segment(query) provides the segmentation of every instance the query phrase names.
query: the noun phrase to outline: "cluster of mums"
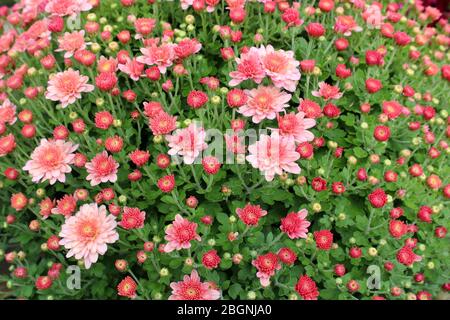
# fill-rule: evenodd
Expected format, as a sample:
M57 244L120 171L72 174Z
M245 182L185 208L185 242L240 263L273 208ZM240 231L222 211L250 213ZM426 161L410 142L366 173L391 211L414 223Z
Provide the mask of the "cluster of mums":
M164 8L155 0L142 1L152 10L141 18L131 14L125 19L129 29L106 28L90 11L101 6L100 0L22 0L12 8L0 7L0 158L5 179L3 194L11 186L6 224L13 226L24 212L37 206L36 218L27 227L37 233L53 215L62 215L64 219L59 231L46 239L45 249L56 252L66 250L66 257L79 260L87 270L119 240L119 230L142 230L150 213L146 208L124 205L121 181L132 184L147 180L163 194L174 197L176 205L183 209L164 230L164 242L145 241L135 257L140 265L151 255L189 251L188 265L211 270L218 269L223 258L216 249L211 249L202 254L200 266L190 255L193 242L203 242L192 215L200 202L193 194L183 204L177 203L179 175L186 175L171 163L176 156L183 166L201 165L208 184L227 167L217 155L202 155L210 147L207 131L213 124L230 129L224 136L226 151L247 162L261 173L265 183L301 173L300 161L308 161L328 145L320 130L333 130L345 109L339 102L352 87L341 85L362 65L372 70L364 81L363 92L366 101L390 83L382 73L395 63L395 55L383 45L351 56L336 66L329 78L310 83L310 79L321 72L313 52L307 59L299 60L299 51L278 49L266 41L268 29L247 36L243 31L249 18L247 8L251 0L181 0L180 8L202 16L204 25L221 10L228 11L229 25L216 25L215 32L224 44L217 54L229 68L225 75L208 75L193 83L195 57L205 48L197 38L180 35L168 22L158 21L157 9ZM405 82L394 87L398 98L372 103L363 101L357 111L363 117L377 112L375 124L366 138L389 145L395 125L417 135L416 144L427 149L420 161L413 157L416 151L404 150L396 160L396 167L385 168L380 178L369 174L370 168L361 166L354 171L352 180L371 185L367 200L371 214L377 210L389 214L388 232L391 238L403 243L395 252L395 262L411 268L423 258L417 253L419 225L431 225L443 206L420 205L413 218L406 218L403 206L392 206L392 198L403 199L409 190L390 187L397 184L400 169L409 177L424 180L424 186L446 201L450 198L448 178L437 173L425 174L427 163L444 160L449 152L450 120L446 111L438 112L439 100L430 92L424 92L418 83L412 86ZM418 20L407 19L401 4L356 0L348 1L347 13L332 0L323 0L302 8L299 2L257 0L259 13L273 20L281 19L285 33L302 31L310 42L321 41L330 31L334 36L326 50L343 53L350 49L355 34L369 28L397 50L405 49L410 64L420 65L423 79L435 79L448 88L450 65L444 63L449 42L450 26L438 10L416 1L410 8ZM336 250L336 230L309 228L313 225L306 208L286 213L274 226L278 234L274 241L304 239L315 244L317 251ZM256 255L250 260L262 288L270 287L277 272L298 262L298 252L287 246ZM170 299L218 299L223 296L219 283L202 280L194 267L191 273L170 284ZM226 235L228 242L241 241L247 231L258 228L271 212L260 203L250 202L233 212L245 226L245 233L231 232ZM309 177L298 176L298 186L311 186L313 194L330 190L333 196L345 196L350 181L337 181L308 169ZM300 275L293 289L304 300L318 299L320 293L316 281L305 273ZM135 123L144 124L153 137L154 149L142 148L140 124L137 141L122 125L124 114ZM35 277L35 288L48 290L60 276L64 264L52 263L47 274ZM136 298L141 285L132 272L116 285L119 296ZM244 133L246 128L270 129L247 147ZM46 195L44 189L67 184L75 184L74 190L52 197ZM354 243L347 250L348 260L363 259L363 249ZM328 140L332 158L341 159L347 148ZM30 278L27 266L20 264L12 270L17 280ZM24 252L9 251L4 254L5 260L11 264L24 259ZM29 180L44 187L38 190L39 204L27 192ZM196 218L203 226L212 226L216 218L213 212ZM160 91L148 100L138 96L150 85ZM345 285L350 293L358 292L362 283L352 278ZM445 238L448 232L444 225L435 224L434 238ZM346 264L334 264L333 273L341 278L348 272ZM125 272L130 270L126 259L116 259L115 269ZM114 7L133 8L140 1L122 0ZM422 53L431 42L440 46L432 56ZM419 299L430 299L432 294L424 290L411 295ZM236 266L244 262L243 254L235 253L231 258ZM417 32L414 38L398 26L401 22ZM380 164L381 156L374 153L369 158L370 165ZM396 266L393 261L386 261L383 268L390 273ZM188 89L185 97L179 97L180 80ZM193 27L194 15L187 15L185 29ZM305 75L307 79L306 89L299 90L300 78ZM402 295L402 288L392 286L390 295ZM423 272L414 274L415 282L424 283ZM318 9L324 17L334 16L333 21L314 17ZM36 76L45 76L47 83L35 83ZM416 72L406 62L403 68L409 74ZM98 110L88 108L94 95ZM352 154L348 159L349 165L356 165L357 159ZM186 113L198 116L201 121L190 121ZM367 254L376 256L378 250L372 247ZM361 129L368 129L369 123L361 122ZM46 122L47 116L52 122L61 124L53 126ZM67 108L72 111L68 117L63 114ZM199 183L194 170L191 179ZM85 24L73 29L78 20ZM441 286L448 292L450 282ZM160 268L161 276L170 271ZM251 46L239 45L245 40ZM313 210L321 211L318 203Z

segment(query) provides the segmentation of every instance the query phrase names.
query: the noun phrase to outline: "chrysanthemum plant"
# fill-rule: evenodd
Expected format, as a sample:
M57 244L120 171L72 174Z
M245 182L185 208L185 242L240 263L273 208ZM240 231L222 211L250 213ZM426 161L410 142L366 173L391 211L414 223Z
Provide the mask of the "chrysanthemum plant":
M10 8L0 7L0 298L53 299L71 298L202 299L442 299L449 291L449 176L450 26L446 14L419 1L307 1L184 0L180 1L144 0L21 0Z

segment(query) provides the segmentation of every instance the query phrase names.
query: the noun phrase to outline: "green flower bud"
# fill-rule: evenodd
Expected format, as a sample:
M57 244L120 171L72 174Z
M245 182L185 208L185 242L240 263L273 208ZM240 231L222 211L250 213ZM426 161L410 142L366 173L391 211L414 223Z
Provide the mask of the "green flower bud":
M163 140L164 140L162 135L156 135L155 137L154 135L153 141L155 144L159 144L163 142Z
M165 277L169 275L169 270L166 268L161 268L159 274L160 272L160 276L162 277Z
M95 13L89 13L87 16L87 20L90 21L96 21L97 19L97 17Z
M102 98L97 98L96 100L96 104L99 108L100 107L104 105L104 99Z
M221 102L221 98L218 96L216 95L211 98L211 103L214 105L219 105Z
M186 15L185 17L185 21L186 23L191 25L195 23L195 18L194 16L189 14L190 15Z
M118 199L121 204L122 202L122 204L127 202L127 197L124 195L120 195Z

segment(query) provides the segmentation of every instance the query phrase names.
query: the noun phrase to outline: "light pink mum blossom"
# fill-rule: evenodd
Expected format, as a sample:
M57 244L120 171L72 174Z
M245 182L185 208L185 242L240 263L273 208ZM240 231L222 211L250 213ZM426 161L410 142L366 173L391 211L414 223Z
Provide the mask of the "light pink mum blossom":
M115 216L107 213L106 207L103 205L99 207L96 203L86 204L81 206L79 211L73 216L66 219L59 234L62 239L58 242L69 250L66 256L68 258L73 256L78 260L83 260L86 269L89 269L93 263L97 262L99 255L104 255L107 250L107 244L115 243L119 239L119 235L116 229L117 224L115 220Z
M365 20L369 28L374 28L379 29L384 22L385 18L386 17L382 15L381 9L376 5L369 5L364 11L362 14L363 19Z
M103 72L107 72L114 73L116 70L117 72L117 67L118 63L116 58L111 57L107 58L103 56L102 56L98 59L97 64L97 71L101 73Z
M58 42L59 46L55 51L60 52L64 51L64 58L68 58L72 57L75 52L79 50L82 50L86 48L86 44L84 40L85 30L75 31L71 33L67 32L63 35L58 38Z
M134 59L128 59L128 61L124 64L119 64L118 66L119 70L129 75L132 80L134 81L138 81L140 77L144 77L143 72L145 67L143 63L138 62L136 58L132 58Z
M0 123L6 123L10 125L13 125L16 121L17 120L16 113L16 107L9 99L5 99L1 105L0 103Z
M275 86L286 89L291 92L295 91L298 82L301 76L299 69L299 61L296 60L293 51L276 50L270 45L266 47L262 46L259 50L260 59L265 72L271 79Z
M168 154L173 156L178 155L182 156L185 164L192 164L197 157L199 156L200 152L206 149L207 145L205 141L206 135L205 131L202 127L198 126L194 123L192 123L186 128L181 129L177 129L172 135L166 135L166 139L169 143L170 151L169 149Z
M316 97L321 97L325 100L335 99L339 99L344 95L342 94L337 86L333 86L326 83L322 81L322 82L319 83L319 90L313 91L312 90L312 95Z
M137 61L148 65L156 65L161 73L166 73L167 68L171 66L176 57L175 51L174 49L175 45L168 43L164 43L159 46L153 44L145 48L141 48L140 50L143 56L137 57Z
M113 183L117 181L117 172L119 167L119 163L114 160L114 158L105 151L98 154L89 162L85 164L86 169L89 174L86 178L87 181L90 181L91 187L108 181Z
M191 241L194 240L201 241L201 237L196 232L197 228L197 224L188 220L183 218L180 214L177 214L172 224L167 227L165 233L166 233L165 238L168 242L164 247L164 252L171 252L175 250L187 249L191 247Z
M258 88L244 91L248 98L246 104L239 108L238 112L248 117L252 117L253 123L258 123L265 119L275 119L276 115L287 107L288 107L288 103L292 96L273 86L266 87L264 86L258 86Z
M280 228L283 232L287 234L290 239L307 238L308 228L311 224L310 222L306 220L308 213L307 209L301 209L300 211L287 214L287 216L281 219L281 224Z
M202 44L196 39L184 38L186 39L181 40L174 49L176 54L177 59L184 59L199 52L202 48Z
M247 53L243 53L240 58L236 57L235 59L237 64L237 71L232 71L229 75L233 79L229 81L229 86L236 86L245 80L250 79L254 81L255 83L260 84L265 76L265 72L262 66L259 53L257 48L251 47Z
M273 181L275 174L281 175L284 171L295 174L299 174L301 170L296 161L301 157L295 150L295 143L293 138L288 136L281 136L278 131L274 131L270 136L263 134L260 136L260 140L248 147L249 153L250 153L246 158L254 168L258 168L264 175L267 181Z
M87 76L80 75L79 71L75 71L72 69L68 69L68 70L58 73L50 77L45 95L46 98L53 101L59 101L64 109L66 107L70 104L73 104L76 100L81 98L81 92L90 92L94 90L94 86L87 83L89 79Z
M57 181L64 183L65 181L65 174L71 172L71 169L70 165L74 163L75 154L74 153L77 149L79 145L73 143L69 141L59 140L52 140L42 139L39 146L35 149L31 155L31 160L28 161L22 169L29 172L32 177L32 181L36 183L42 182L49 180L50 184L54 184Z
M361 32L362 28L358 26L353 16L347 15L349 16L346 16L342 15L335 18L335 20L334 31L337 33L341 33L345 35L346 36L350 36L352 32L352 31L357 32Z
M296 143L300 143L308 141L312 141L314 138L314 134L307 130L315 126L316 122L314 119L309 118L305 118L305 112L299 112L298 114L290 113L283 116L277 116L279 130L281 135L286 136L291 136Z
M245 137L240 135L236 133L234 133L230 135L225 133L224 138L225 138L227 151L228 151L234 154L245 154L246 147L245 146Z
M91 1L83 0L50 0L45 7L45 11L53 15L62 16L71 16L76 15L82 11L87 11L91 10L93 6L92 7Z
M194 0L180 0L181 4L181 8L184 10L186 10L191 6L193 5Z
M168 299L171 300L216 300L220 298L220 291L214 288L212 288L210 283L202 283L198 274L196 270L192 270L191 275L185 275L182 281L177 282L173 282L169 285L172 289L172 293Z

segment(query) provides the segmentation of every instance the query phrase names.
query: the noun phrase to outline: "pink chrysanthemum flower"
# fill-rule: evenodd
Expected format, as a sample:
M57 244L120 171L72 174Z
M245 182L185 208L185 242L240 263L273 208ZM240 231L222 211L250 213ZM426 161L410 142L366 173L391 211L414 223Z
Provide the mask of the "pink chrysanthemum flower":
M248 150L251 153L246 158L254 168L258 168L264 175L267 181L273 181L275 174L280 175L285 171L290 173L299 174L301 170L296 161L301 157L295 150L295 143L293 137L282 136L275 130L270 136L262 134L259 141L249 146Z
M298 81L301 76L299 69L299 62L295 59L293 51L275 50L270 44L267 47L261 46L259 53L262 65L266 73L271 79L275 86L286 89L291 92L295 91Z
M0 103L0 123L6 123L10 125L13 125L16 121L17 120L16 113L16 106L12 103L11 103L9 99L5 99L1 105Z
M245 224L248 226L257 226L260 219L262 217L267 215L267 211L262 209L259 205L252 205L249 203L243 208L238 208L236 209L236 213L243 222Z
M276 254L270 252L266 254L258 256L255 260L252 261L252 265L256 267L258 271L257 276L260 280L261 286L265 287L269 286L270 282L270 277L274 275L276 271L281 269L281 265Z
M380 7L374 4L372 4L367 7L362 14L362 17L366 22L369 28L373 28L380 29L381 25L383 24L386 17L382 15L382 13Z
M97 71L100 73L113 73L117 70L118 66L118 63L116 58L111 58L113 57L108 58L101 56L98 61L97 64Z
M172 116L168 114L165 112L160 112L149 120L149 125L151 130L154 135L163 135L171 133L172 131L176 129L176 123L177 117Z
M303 238L307 238L308 228L310 226L310 222L305 219L308 213L307 209L302 209L297 212L291 212L285 217L281 219L281 225L280 229L287 234L289 238L294 239Z
M271 86L266 87L264 86L258 86L258 88L250 90L244 90L248 98L246 103L238 109L238 112L248 117L252 117L253 123L258 123L265 119L275 119L278 113L284 110L284 108L288 107L288 103L291 98L291 95L275 87Z
M245 154L246 149L245 144L245 140L244 136L238 136L240 135L235 133L230 135L226 134L225 133L225 138L227 151L228 151L234 154Z
M75 197L71 195L67 194L60 199L56 201L56 205L55 207L51 209L51 213L54 214L58 214L63 215L67 217L72 215L75 212L76 208L77 201Z
M165 238L168 242L164 247L164 252L171 252L175 250L187 249L191 247L191 241L194 240L201 241L200 236L196 233L197 228L197 224L181 217L183 216L177 214L172 224L167 227L165 232L166 234Z
M298 114L290 113L283 116L277 116L278 124L281 135L285 136L289 136L294 138L295 142L300 143L308 141L312 141L314 138L314 134L307 130L315 126L316 122L314 119L309 118L305 118L305 112L299 112Z
M265 72L262 66L259 53L257 48L251 47L247 53L243 53L240 58L236 57L237 71L230 72L230 76L232 79L229 83L230 86L236 86L245 80L250 79L254 81L255 83L260 84L265 76Z
M193 5L194 1L195 0L180 0L181 4L181 8L184 10L186 10L191 6Z
M79 211L73 216L66 219L59 234L62 239L58 242L69 250L66 256L68 258L73 256L78 260L83 260L86 269L89 269L93 263L97 262L99 255L104 255L107 250L107 244L115 243L119 239L119 235L116 230L116 225L115 216L108 214L105 206L99 206L95 203L82 205Z
M170 297L169 295L169 300L216 300L220 298L220 291L214 288L211 288L211 283L202 283L198 274L196 270L192 270L191 275L186 275L183 277L183 281L176 282L172 282L170 286L172 289L172 293Z
M137 57L137 61L144 64L150 65L156 65L161 73L166 73L167 68L171 66L176 57L175 51L174 49L175 45L168 43L164 43L159 46L153 44L145 48L141 48L140 50L143 56Z
M71 33L66 32L66 33L58 38L58 42L59 46L55 51L60 52L64 51L64 58L68 58L72 57L75 51L82 50L86 48L86 44L84 40L85 30L75 31Z
M156 25L156 20L152 18L138 18L134 23L134 24L136 31L135 39L142 39L153 31Z
M358 26L353 16L346 16L343 15L336 17L336 19L334 27L334 31L337 33L341 33L345 35L346 36L350 36L352 32L352 31L357 32L361 32L362 28Z
M91 1L81 0L50 0L45 7L45 11L53 15L62 16L60 17L67 16L71 16L76 15L82 11L88 11L92 9L92 5Z
M138 229L143 228L145 219L146 213L138 208L124 207L124 209L122 215L122 219L119 223L119 225L125 229L129 230L130 229Z
M316 97L321 97L325 100L335 99L339 99L344 95L342 94L337 86L333 86L326 83L322 81L322 82L319 83L319 90L317 91L312 91L312 95Z
M178 129L171 135L167 135L166 139L169 143L170 151L169 149L168 154L173 156L178 155L182 156L185 164L192 164L202 151L208 147L205 141L206 134L204 128L197 126L194 122L186 128L182 129Z
M53 184L57 181L64 183L65 181L65 174L71 172L71 168L70 165L74 163L75 154L74 153L79 146L69 141L59 140L53 140L49 141L46 139L42 139L39 146L35 149L31 155L31 160L28 161L22 169L28 171L32 177L32 181L36 183L42 182L49 180L49 184Z
M70 104L73 104L76 100L81 98L81 92L90 92L94 90L94 86L87 83L89 78L85 76L80 75L79 71L75 71L72 69L67 70L56 74L49 79L48 84L47 90L45 96L48 99L54 101L59 101L64 109L66 107Z
M145 67L142 63L138 62L136 58L132 58L134 59L128 59L126 63L124 64L119 64L118 66L119 70L125 73L130 76L130 77L133 81L137 81L142 77L144 76L143 72Z
M186 38L182 40L181 40L174 49L177 57L177 59L184 59L200 51L202 47L202 44L196 39L192 39Z
M87 181L90 181L91 187L108 181L114 183L117 179L117 173L119 165L114 159L114 158L105 151L101 152L103 153L98 154L89 162L85 166L89 174L86 178Z

